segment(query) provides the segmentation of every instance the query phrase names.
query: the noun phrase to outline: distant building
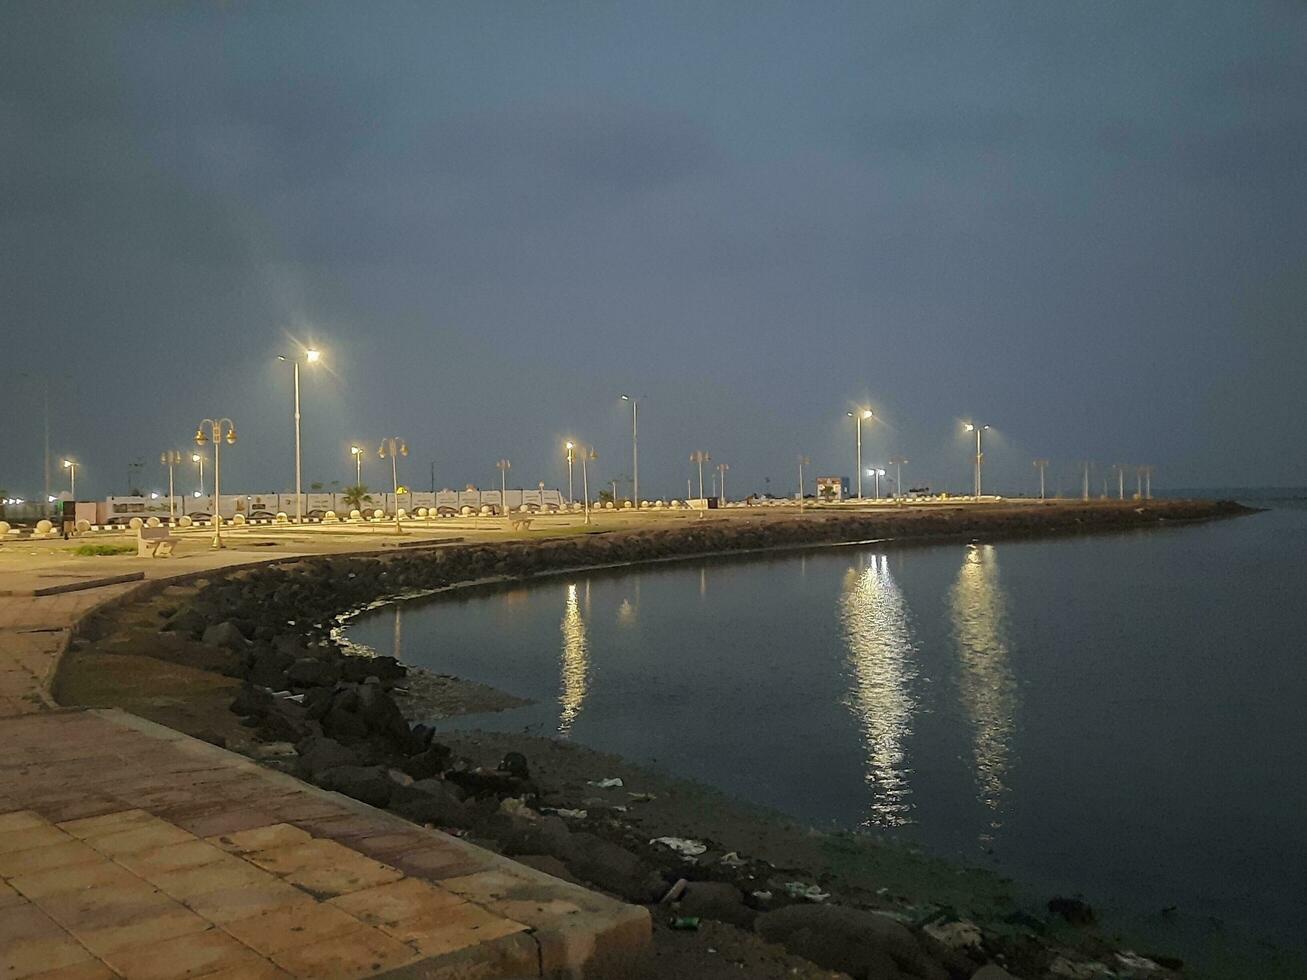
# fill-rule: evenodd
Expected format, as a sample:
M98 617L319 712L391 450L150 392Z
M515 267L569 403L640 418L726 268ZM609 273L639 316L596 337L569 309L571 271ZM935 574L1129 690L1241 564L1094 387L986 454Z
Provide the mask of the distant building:
M816 482L817 498L822 501L838 502L849 497L849 481L847 477L833 476L818 476Z

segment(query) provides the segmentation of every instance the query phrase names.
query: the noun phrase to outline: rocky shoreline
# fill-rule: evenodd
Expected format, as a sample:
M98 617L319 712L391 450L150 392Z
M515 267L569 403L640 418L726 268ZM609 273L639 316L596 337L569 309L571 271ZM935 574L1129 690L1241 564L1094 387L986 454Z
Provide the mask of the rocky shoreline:
M903 893L891 870L895 850L847 835L820 835L775 821L772 845L732 843L732 824L703 819L703 806L731 807L629 767L582 779L539 739L463 734L438 740L432 728L409 718L501 709L521 702L482 686L411 670L391 657L360 656L338 640L340 617L388 598L578 569L718 554L879 539L898 542L1115 530L1234 515L1247 510L1234 503L1151 501L1146 504L960 509L719 521L529 541L409 549L378 555L325 556L264 564L169 587L123 608L101 611L81 625L56 690L66 703L116 703L153 684L156 719L249 754L321 786L476 841L555 875L587 883L632 902L654 906L661 933L671 924L717 936L713 954L728 941L711 921L785 949L787 955L746 975L795 975L794 956L815 965L810 975L937 980L1124 977L1163 978L1183 975L1179 960L1128 951L1093 929L1093 911L1075 898L1057 897L1035 915L1019 907L996 878L954 889L948 905ZM620 767L592 752L582 766ZM122 682L97 689L97 672ZM862 861L865 874L839 873Z

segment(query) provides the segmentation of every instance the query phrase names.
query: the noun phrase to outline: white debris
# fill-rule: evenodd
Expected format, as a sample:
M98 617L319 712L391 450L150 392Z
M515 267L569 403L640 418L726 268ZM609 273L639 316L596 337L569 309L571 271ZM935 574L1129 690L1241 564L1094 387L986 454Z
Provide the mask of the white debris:
M720 860L720 864L730 867L742 867L748 863L739 856L737 852L732 851L724 854Z
M616 777L593 781L589 781L588 784L602 789L613 788L619 788L623 786L623 779Z
M1122 966L1128 969L1145 972L1153 972L1161 969L1160 965L1152 960L1137 954L1132 951L1127 950L1116 953L1116 958Z
M686 838L668 837L661 837L650 840L650 844L660 844L678 853L687 858L694 858L706 852L708 847L700 842Z
M766 902L771 900L773 896L773 892L766 890L756 890L751 893L753 897L761 901Z
M975 923L965 920L943 923L932 923L925 926L924 931L945 946L955 950L980 948L983 938L981 931Z
M816 884L809 885L801 882L792 881L786 883L785 890L791 897L800 898L815 902L822 902L829 898L831 894L823 892Z
M566 819L586 819L588 816L588 811L584 809L552 808L542 808L542 812L551 813Z
M539 819L539 814L526 805L525 801L520 798L507 798L502 800L499 808L502 813L512 816L534 821Z

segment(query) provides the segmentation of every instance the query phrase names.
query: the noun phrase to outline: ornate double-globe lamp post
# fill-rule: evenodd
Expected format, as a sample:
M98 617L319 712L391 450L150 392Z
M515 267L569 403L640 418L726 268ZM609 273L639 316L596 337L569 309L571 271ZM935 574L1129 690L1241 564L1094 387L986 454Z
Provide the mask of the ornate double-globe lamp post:
M223 519L221 514L220 497L220 447L224 439L230 445L238 441L233 421L226 417L216 420L205 417L196 428L195 443L202 447L212 442L214 454L214 502L212 520L214 531L211 547L216 550L225 547L222 541L221 530Z
M392 465L392 475L395 498L395 529L397 534L403 534L399 516L400 511L398 498L399 488L397 473L397 456L408 456L408 448L405 442L398 437L388 437L382 441L379 451L379 458L383 459L390 458Z

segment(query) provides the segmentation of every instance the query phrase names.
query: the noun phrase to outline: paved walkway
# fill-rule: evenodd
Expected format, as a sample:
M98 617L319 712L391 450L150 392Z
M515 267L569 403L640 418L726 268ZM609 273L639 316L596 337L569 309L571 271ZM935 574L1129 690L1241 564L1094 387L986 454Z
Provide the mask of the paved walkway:
M118 711L57 709L48 700L49 681L76 620L103 601L114 601L138 586L118 584L55 595L0 597L0 978L349 977L571 977L597 957L617 957L648 942L649 913L535 871L488 851L265 768L241 756ZM235 551L169 564L141 561L153 578L245 560L250 556ZM57 574L58 556L45 563L0 567L0 587Z

